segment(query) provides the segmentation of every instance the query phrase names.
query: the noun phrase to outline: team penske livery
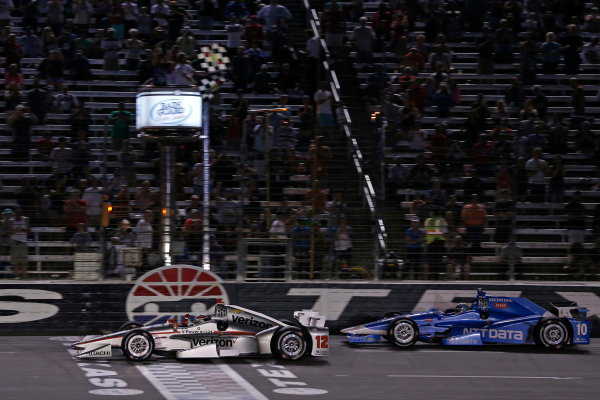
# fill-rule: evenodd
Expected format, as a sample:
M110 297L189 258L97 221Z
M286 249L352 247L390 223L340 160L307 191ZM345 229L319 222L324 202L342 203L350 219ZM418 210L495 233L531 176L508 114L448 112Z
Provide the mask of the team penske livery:
M171 319L168 323L144 326L134 322L126 323L119 332L101 336L88 336L71 346L77 350L77 358L99 358L112 357L112 348L120 348L127 359L134 361L146 361L154 354L182 358L218 358L263 355L273 355L286 360L297 360L305 355L320 356L328 356L329 344L329 331L325 324L325 317L311 310L295 311L293 321L280 321L260 313L237 306L224 304L219 300L212 315L186 316L181 326Z
M348 328L342 330L347 336L349 343L377 343L388 341L400 348L412 347L417 341L428 342L436 342L446 345L463 345L478 346L486 344L536 344L551 349L560 349L569 344L590 344L590 322L587 318L587 310L572 302L550 304L547 310L527 299L517 297L487 296L483 290L479 288L475 301L470 305L462 303L452 312L443 312L433 308L423 313L401 315L397 313L386 314L383 319L370 323Z

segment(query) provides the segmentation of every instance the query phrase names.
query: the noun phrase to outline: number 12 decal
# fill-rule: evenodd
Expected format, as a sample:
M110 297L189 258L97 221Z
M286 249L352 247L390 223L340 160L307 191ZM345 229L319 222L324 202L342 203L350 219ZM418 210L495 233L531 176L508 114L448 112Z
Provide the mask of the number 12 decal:
M320 349L328 348L328 336L316 336L317 348Z

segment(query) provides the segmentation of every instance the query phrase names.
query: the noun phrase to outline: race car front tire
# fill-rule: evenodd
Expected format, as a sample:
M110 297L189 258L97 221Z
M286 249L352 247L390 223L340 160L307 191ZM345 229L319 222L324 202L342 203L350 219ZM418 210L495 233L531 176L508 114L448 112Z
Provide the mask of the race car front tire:
M415 322L407 318L400 318L395 320L388 325L387 334L386 338L394 345L400 348L407 348L412 346L416 343L418 336L418 327Z
M307 339L301 328L291 326L287 326L279 329L273 336L271 342L271 350L272 354L284 360L294 361L300 359L306 352L308 347L307 344Z
M155 345L154 339L150 333L144 330L134 330L126 334L123 339L121 349L126 358L132 361L146 361L151 357L154 351Z
M565 324L561 320L554 318L550 318L546 319L542 319L535 328L535 333L534 337L536 344L545 348L557 350L563 348L569 341L569 332Z

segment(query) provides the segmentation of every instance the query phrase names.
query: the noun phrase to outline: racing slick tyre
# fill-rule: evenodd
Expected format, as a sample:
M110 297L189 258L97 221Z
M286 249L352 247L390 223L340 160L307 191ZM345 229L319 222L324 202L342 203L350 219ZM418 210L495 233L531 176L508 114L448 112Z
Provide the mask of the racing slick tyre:
M128 321L121 325L121 326L118 331L122 331L129 330L142 327L143 325L137 322L133 321Z
M280 329L274 334L271 343L271 350L272 354L284 360L294 361L299 359L306 353L307 347L307 339L301 329L293 326L288 326Z
M534 337L536 344L545 348L557 350L568 344L570 336L567 327L561 320L554 318L550 318L546 319L542 319L536 327Z
M146 331L137 329L139 330L134 330L125 335L122 342L121 348L126 358L133 361L145 361L149 359L153 353L155 346L154 340L151 334Z
M387 330L387 334L386 338L397 347L406 348L413 346L416 342L418 337L418 328L415 322L406 318L399 318L390 323Z

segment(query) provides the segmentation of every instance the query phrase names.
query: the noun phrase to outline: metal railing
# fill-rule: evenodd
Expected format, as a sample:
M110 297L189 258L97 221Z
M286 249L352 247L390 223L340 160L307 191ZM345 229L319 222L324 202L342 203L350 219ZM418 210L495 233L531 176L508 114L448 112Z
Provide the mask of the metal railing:
M374 278L379 280L381 272L378 269L380 255L386 253L387 243L387 234L383 220L379 215L376 192L371 177L365 171L363 167L364 160L356 139L352 134L352 121L347 109L342 106L342 111L343 119L339 122L344 133L346 140L348 152L348 158L352 160L352 163L359 178L359 192L362 196L364 204L368 209L373 223L373 227L375 231L374 240L374 259L375 271ZM322 37L320 23L317 11L311 7L308 0L303 0L308 20L307 22L316 37L320 37L320 43L323 50L324 58L322 62L326 78L329 84L334 99L336 103L341 104L340 97L341 89L339 81L335 70L330 67L331 61L331 55L325 41Z

